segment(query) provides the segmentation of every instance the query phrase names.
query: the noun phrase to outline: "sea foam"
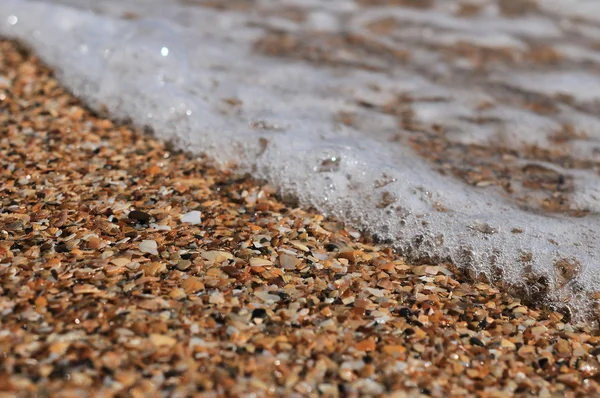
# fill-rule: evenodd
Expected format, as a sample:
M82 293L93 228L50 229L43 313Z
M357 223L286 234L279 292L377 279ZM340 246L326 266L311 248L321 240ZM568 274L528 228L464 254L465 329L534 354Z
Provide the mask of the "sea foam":
M112 116L152 128L157 136L193 153L204 153L223 164L232 162L279 187L282 193L295 195L301 203L342 218L413 257L448 260L545 299L552 305L589 309L589 294L600 291L599 231L600 189L598 167L600 148L600 121L597 117L600 76L594 66L600 55L589 43L600 35L600 28L590 15L600 15L600 7L593 1L580 1L589 11L569 19L577 6L566 8L558 1L547 2L544 8L509 17L495 1L478 2L478 15L465 19L455 2L439 2L431 8L371 7L350 0L225 2L226 11L191 1L47 1L3 0L0 4L0 35L24 42L57 71L62 83L96 110L107 110ZM425 160L410 144L414 131L398 123L399 115L385 106L408 96L410 120L426 130L442 125L446 144L467 148L502 146L508 154L496 162L539 167L564 176L573 185L566 211L552 213L515 199L497 187L464 181L443 170L445 165ZM586 166L529 158L521 150L531 147L548 154L563 151ZM531 52L552 42L556 62L526 63ZM266 36L291 41L292 50L274 57L264 45ZM566 126L581 134L558 149L552 135ZM548 112L533 111L522 104L551 102ZM533 200L537 191L528 191L523 184L510 189ZM485 56L501 58L482 69ZM340 115L352 115L352 123L340 121ZM585 215L576 217L565 213L582 210ZM319 55L302 55L307 48Z

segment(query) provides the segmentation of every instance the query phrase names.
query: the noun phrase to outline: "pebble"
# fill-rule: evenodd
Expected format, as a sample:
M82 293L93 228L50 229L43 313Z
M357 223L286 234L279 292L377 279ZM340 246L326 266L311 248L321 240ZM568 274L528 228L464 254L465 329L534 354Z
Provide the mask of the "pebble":
M177 340L172 337L166 335L154 333L150 335L150 340L155 346L160 347L171 347L175 345Z
M117 266L125 266L131 262L131 260L127 258L119 257L121 258L112 258L109 262Z
M223 304L225 301L223 294L220 292L216 291L212 293L211 293L209 297L209 303L212 304Z
M277 302L281 300L280 296L273 294L268 293L270 292L264 291L259 291L254 293L256 297L267 303L273 303Z
M201 255L204 259L217 263L221 263L229 259L232 259L233 257L230 252L220 251L205 251L201 253Z
M148 224L151 219L151 215L145 212L137 210L132 210L134 211L129 212L128 217L130 219L132 219L137 221L141 223Z
M181 216L181 222L184 223L188 223L193 225L197 225L201 223L201 212L199 211L191 211Z
M255 257L250 259L250 266L255 267L262 267L271 266L274 264L269 260L263 258Z
M158 246L156 241L152 240L144 240L140 242L138 246L139 250L143 253L147 253L155 255L158 255Z
M407 352L405 351L407 351L405 347L401 345L387 345L383 347L383 351L387 354L393 357L397 357L401 356Z
M501 345L504 349L505 348L512 350L516 349L516 345L512 342L510 340L506 339L502 338L504 339L501 339Z
M183 288L186 294L191 294L205 289L205 287L203 283L199 278L191 276L184 280L183 280L182 284L182 288Z
M376 346L375 340L372 338L358 342L355 346L355 348L360 351L371 351L375 350Z
M301 260L296 257L289 254L281 254L279 257L279 263L283 269L290 270L295 270L297 266L301 263Z

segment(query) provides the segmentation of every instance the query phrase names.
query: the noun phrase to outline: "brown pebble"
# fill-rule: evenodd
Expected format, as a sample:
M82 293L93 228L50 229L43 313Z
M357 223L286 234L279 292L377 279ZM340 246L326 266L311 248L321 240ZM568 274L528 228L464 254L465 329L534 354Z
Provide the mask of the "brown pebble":
M201 280L200 280L196 277L191 276L186 279L182 282L182 287L187 294L192 294L205 289L205 287Z
M367 339L360 342L355 345L355 348L360 351L372 351L376 348L375 340L371 338L372 339Z

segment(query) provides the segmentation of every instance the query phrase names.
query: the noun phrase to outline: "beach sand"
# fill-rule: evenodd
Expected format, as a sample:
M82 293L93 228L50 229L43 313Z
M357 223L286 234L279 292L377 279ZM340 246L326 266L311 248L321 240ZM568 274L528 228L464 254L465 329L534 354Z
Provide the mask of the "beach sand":
M171 147L129 127L94 114L59 86L51 71L15 43L3 41L0 45L0 365L0 396L224 396L382 396L561 396L591 396L599 394L600 333L589 325L569 323L566 315L522 302L483 282L471 282L445 265L411 264L385 246L378 246L360 233L313 211L291 208L278 199L272 186L214 167L209 160L171 151Z

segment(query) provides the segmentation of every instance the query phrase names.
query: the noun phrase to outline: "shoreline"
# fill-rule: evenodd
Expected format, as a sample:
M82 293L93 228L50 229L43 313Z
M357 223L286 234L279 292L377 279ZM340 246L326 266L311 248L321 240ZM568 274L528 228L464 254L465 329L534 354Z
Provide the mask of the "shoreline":
M600 339L598 331L585 324L568 324L562 314L525 305L485 283L464 281L443 265L411 265L385 247L374 245L355 231L311 211L291 209L275 199L273 190L250 179L215 169L207 161L168 151L167 145L134 130L94 115L64 90L42 63L10 41L0 41L0 105L2 190L0 287L1 363L6 373L0 377L0 390L28 396L34 392L70 396L94 389L99 394L218 395L254 392L262 396L334 396L379 395L403 391L410 396L504 396L509 395L570 396L598 394Z
M518 18L509 20L492 5L478 15L460 16L441 4L431 2L431 9L411 12L403 7L390 7L389 32L380 31L383 8L377 6L353 9L302 6L306 17L288 21L286 36L270 35L273 19L287 18L288 13L275 3L264 8L251 0L243 12L157 2L138 8L134 3L104 2L90 14L88 0L74 7L14 0L1 7L11 17L0 28L0 33L25 42L48 65L54 68L64 86L96 111L107 111L114 120L127 120L137 126L147 126L161 139L196 154L214 147L209 156L221 165L233 163L299 199L299 203L338 217L406 254L449 260L460 267L471 266L491 279L544 292L553 309L566 305L577 314L597 303L588 294L600 291L597 255L596 174L592 169L596 143L597 112L585 106L591 94L580 87L542 84L516 94L511 88L534 68L541 80L597 81L583 71L573 75L566 65L587 69L585 61L548 59L540 64L526 56L523 64L496 57L470 28L473 23L485 36L510 37L522 45L510 50L517 59L536 49L537 40L526 39L529 24ZM402 28L415 17L418 26L435 28L431 38L446 36L443 20L452 20L454 35L472 40L474 54L495 56L472 59L450 41L423 58L428 45ZM414 48L406 63L389 60L389 50L407 47ZM313 32L316 13L329 18L331 30ZM378 72L367 72L351 59L382 63ZM518 73L497 87L496 72ZM564 45L577 40L561 29ZM188 27L188 14L203 22ZM551 93L573 94L573 102ZM348 22L352 39L343 32ZM534 29L542 38L550 32ZM46 23L63 19L65 24ZM475 69L465 74L468 64ZM123 12L137 12L137 18ZM130 39L121 41L121 32Z

